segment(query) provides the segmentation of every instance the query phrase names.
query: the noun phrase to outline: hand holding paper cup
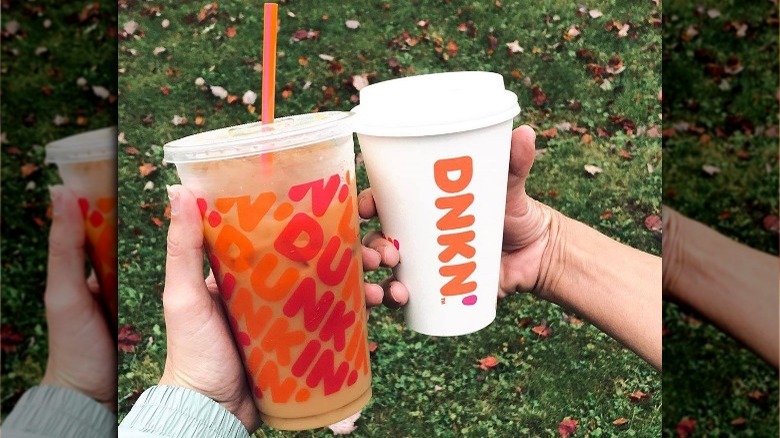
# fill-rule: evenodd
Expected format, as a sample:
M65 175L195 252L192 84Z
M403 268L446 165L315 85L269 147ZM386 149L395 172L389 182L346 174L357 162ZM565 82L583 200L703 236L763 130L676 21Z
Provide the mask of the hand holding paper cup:
M495 319L512 123L519 110L517 96L504 88L502 75L488 72L451 72L410 77L374 84L362 89L360 95L361 104L353 110L357 115L357 132L383 231L400 252L400 262L394 271L396 278L408 288L411 298L404 309L406 322L413 331L438 336L456 336L475 332L489 325Z

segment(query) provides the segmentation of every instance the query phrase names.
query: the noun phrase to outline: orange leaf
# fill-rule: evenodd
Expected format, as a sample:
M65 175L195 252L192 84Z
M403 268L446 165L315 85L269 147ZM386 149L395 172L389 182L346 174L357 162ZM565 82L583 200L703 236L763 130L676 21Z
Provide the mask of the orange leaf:
M32 163L27 163L22 166L21 167L21 171L22 177L26 178L27 177L34 173L38 170L38 166L36 164Z
M613 214L610 210L606 211L602 214L599 216L600 220L605 220L610 219L613 215Z
M626 149L621 149L618 153L621 157L627 160L631 160L633 157L633 155L625 150Z
M369 341L369 347L368 345L369 352L373 353L374 352L376 351L378 347L376 342L372 341Z
M133 146L129 146L125 148L125 152L129 155L136 155L141 152L135 147Z
M205 123L205 119L204 117L199 115L200 116L196 116L195 121L194 120L196 126L203 126Z
M168 219L171 219L171 204L167 202L166 207L164 213L164 217Z
M736 427L745 425L746 423L746 419L743 417L739 417L731 421L731 425Z
M547 138L555 138L558 132L557 127L553 127L546 130L540 132L540 135Z
M447 44L446 48L450 57L453 57L457 55L459 48L459 47L454 41L450 40Z
M152 217L151 220L158 228L162 226L162 220L161 220L157 217Z
M621 417L613 421L613 424L616 426L622 426L628 423L630 421L623 417Z
M592 143L593 139L593 137L589 134L583 134L583 135L581 138L581 143L584 144L588 144Z
M231 26L226 29L225 33L228 38L232 38L236 36L236 28L233 26Z
M649 394L644 392L640 390L635 391L628 395L631 402L639 402L648 398Z
M547 338L553 332L551 328L546 324L546 320L542 320L541 324L537 326L532 328L532 331L539 336L543 338Z
M169 87L165 86L161 86L160 89L163 95L169 95L171 91L170 91Z
M479 360L480 365L478 366L483 370L487 370L493 368L499 364L499 360L495 357L493 356L489 356Z
M157 170L157 167L150 163L144 163L140 166L139 167L139 171L142 177L145 177Z
M561 438L568 438L572 436L576 432L577 428L578 420L569 418L562 420L559 425L558 430Z
M238 100L240 98L236 95L229 95L226 99L227 103L230 104L231 104Z
M645 227L650 231L658 231L662 230L662 221L660 217L656 215L649 215L645 220Z

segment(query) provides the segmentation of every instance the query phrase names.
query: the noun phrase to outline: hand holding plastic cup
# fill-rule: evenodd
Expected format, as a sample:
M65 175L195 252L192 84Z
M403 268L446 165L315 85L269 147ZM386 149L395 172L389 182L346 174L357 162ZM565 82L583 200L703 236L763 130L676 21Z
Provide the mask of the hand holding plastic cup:
M475 332L489 325L495 318L509 161L512 121L519 112L517 96L504 88L502 75L488 72L453 72L409 77L382 82L360 89L360 106L353 110L357 115L356 129L382 228L387 238L399 249L400 262L394 271L395 277L408 288L410 296L404 310L406 323L413 330L427 335L454 336Z
M118 289L117 264L117 180L116 167L117 145L117 127L109 127L68 137L52 142L46 146L46 162L56 164L64 185L73 191L78 197L78 201L85 223L87 250L91 264L96 273L104 306L115 330L117 325Z
M257 408L266 424L279 429L298 430L328 426L357 412L371 399L371 381L357 209L351 117L350 113L328 112L280 118L269 124L253 123L201 133L165 145L165 161L175 163L182 183L196 195L203 219L207 253L244 363Z

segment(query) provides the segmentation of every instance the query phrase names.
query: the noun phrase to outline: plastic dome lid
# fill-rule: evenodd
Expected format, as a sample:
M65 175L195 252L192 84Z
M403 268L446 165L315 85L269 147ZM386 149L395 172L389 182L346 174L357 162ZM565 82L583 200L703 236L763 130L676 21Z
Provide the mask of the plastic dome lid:
M282 150L329 140L352 134L352 114L348 112L339 112L333 111L289 116L275 119L274 123L266 124L256 122L208 131L192 135L167 143L164 147L164 161L172 163L180 163L206 161L235 158Z
M370 85L360 90L360 104L352 110L356 113L356 131L360 134L395 137L402 136L421 136L460 132L489 126L514 118L520 111L517 94L505 89L502 75L493 72L463 71L420 75L386 81Z
M48 163L71 163L108 160L115 160L117 156L117 128L114 126L90 131L83 133L70 136L50 143L46 145L46 156L45 161Z

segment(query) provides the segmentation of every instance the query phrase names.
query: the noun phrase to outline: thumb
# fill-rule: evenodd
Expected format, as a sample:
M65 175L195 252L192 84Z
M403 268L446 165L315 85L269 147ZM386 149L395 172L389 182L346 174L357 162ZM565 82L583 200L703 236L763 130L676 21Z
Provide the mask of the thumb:
M525 185L527 179L534 161L535 153L535 141L536 135L532 128L526 125L524 125L515 129L512 133L507 191L507 215L512 216L522 216L526 212L528 201L526 196Z
M167 243L166 275L163 301L167 324L169 317L176 321L180 316L185 317L197 312L198 307L211 305L211 298L205 286L203 270L204 263L203 254L203 227L202 220L195 197L192 192L180 185L168 186L168 194L171 205L171 221L168 232Z
M50 194L52 205L52 223L49 234L48 262L47 271L47 284L45 298L47 312L51 314L74 311L78 312L85 309L93 304L93 299L87 288L85 270L85 256L84 252L85 240L84 222L76 197L72 191L61 185L50 186Z

